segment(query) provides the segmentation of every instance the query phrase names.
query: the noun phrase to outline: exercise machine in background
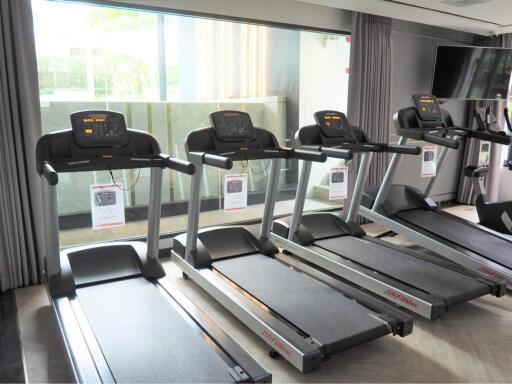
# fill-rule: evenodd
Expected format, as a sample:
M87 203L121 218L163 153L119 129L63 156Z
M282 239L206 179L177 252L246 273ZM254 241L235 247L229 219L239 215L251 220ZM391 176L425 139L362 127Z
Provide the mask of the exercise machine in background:
M480 224L491 229L508 235L512 234L512 201L490 202L486 192L484 181L489 172L488 164L483 166L470 165L465 168L464 173L472 182L475 189L476 197L475 205L477 210ZM492 117L489 106L485 112L485 118L484 120L475 108L473 110L473 115L477 123L478 130L495 134L506 135L506 132L491 130L491 126L496 123L492 122ZM509 133L512 132L508 109L506 107L503 112ZM508 168L512 167L512 163L508 162Z
M499 284L472 273L455 270L438 258L368 236L358 224L358 212L373 153L392 153L410 155L420 155L420 148L416 146L394 145L370 142L362 130L350 124L343 113L335 111L323 111L315 113L316 124L304 127L298 131L296 139L304 149L317 151L331 158L338 158L347 150L362 154L356 182L349 207L346 212L317 212L303 213L312 163L307 161L302 162L293 215L274 221L271 239L275 244L302 259L363 289L417 314L430 319L437 319L452 306L488 294L503 295L504 289Z
M193 280L267 343L271 350L271 356L280 355L302 372L308 372L321 366L323 360L337 352L391 333L404 336L412 332L412 317L395 308L326 275L316 278L311 275L315 273L305 264L287 260L269 240L282 159L295 159L323 162L326 155L316 152L281 147L272 132L253 127L249 114L237 111L219 111L210 115L211 127L190 132L186 141L187 158L196 165L196 172L192 178L187 233L174 238L172 255L185 276ZM241 226L222 226L199 229L202 174L204 166L208 165L223 169L231 169L234 161L266 160L271 163L260 233L256 235L248 228ZM348 159L352 156L351 151L340 151L340 156Z
M380 188L369 189L365 192L360 210L361 215L388 228L393 232L402 234L418 245L430 249L450 261L472 271L505 283L508 289L512 291L512 240L504 235L441 210L429 196L437 177L431 177L423 192L410 186L392 184L400 161L400 154L394 154ZM394 116L395 128L400 137L398 144L403 145L410 139L425 141L442 147L437 160L437 174L439 174L449 149L459 149L459 142L454 138L459 135L467 140L476 139L504 145L510 145L510 136L476 130L455 126L449 113L441 109L434 95L416 95L412 97L414 106L401 109Z
M43 180L45 235L45 266L49 292L75 379L79 383L118 382L124 383L175 382L269 382L272 376L259 365L214 322L203 312L168 282L158 256L159 232L161 205L162 169L168 168L191 175L195 169L193 164L163 155L155 138L147 133L126 128L123 114L109 111L87 111L71 114L72 129L43 135L37 143L37 169ZM138 241L108 242L60 250L57 198L58 173L73 172L107 171L150 167L151 172L148 214L148 244ZM103 194L97 198L103 203L112 202L113 195Z

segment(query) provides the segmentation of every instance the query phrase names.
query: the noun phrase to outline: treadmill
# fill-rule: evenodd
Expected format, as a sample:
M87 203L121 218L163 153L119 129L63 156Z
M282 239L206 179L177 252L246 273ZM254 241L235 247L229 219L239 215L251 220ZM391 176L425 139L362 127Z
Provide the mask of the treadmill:
M278 246L311 264L350 282L403 308L429 319L437 319L452 306L487 294L504 295L504 285L467 272L458 271L440 260L427 254L413 251L367 235L357 222L359 208L373 153L390 153L418 155L421 149L415 146L393 145L369 142L363 131L357 127L351 126L343 113L335 111L323 111L313 114L317 124L304 127L299 130L296 138L303 149L314 150L333 158L340 158L346 148L363 155L350 205L343 215L336 212L314 212L303 214L312 162L302 162L293 215L274 221L271 240Z
M288 263L286 257L278 254L278 249L269 241L269 236L277 194L281 160L286 159L299 159L313 161L325 161L325 155L314 152L281 147L272 132L253 127L249 114L237 111L219 111L210 115L211 127L192 131L185 140L188 159L196 165L196 172L192 178L187 233L174 238L172 255L186 278L190 278L213 297L269 345L271 357L282 356L303 373L309 372L321 366L322 362L334 353L391 333L404 336L412 332L412 317L397 309L326 275L321 280L311 276L316 273L292 261ZM198 229L202 177L204 164L223 169L231 169L234 161L248 161L269 160L270 172L259 238L244 226L221 226Z
M423 192L406 185L392 185L400 160L400 155L395 154L390 163L383 182L380 187L366 191L360 210L361 215L388 228L393 232L402 234L417 244L433 251L463 268L504 283L509 291L512 290L512 238L478 224L473 223L441 210L429 196L437 177L430 178ZM409 138L426 141L443 147L438 157L437 168L439 173L449 148L458 149L460 143L454 138L459 135L467 140L477 139L509 146L511 138L504 133L479 131L455 126L448 112L441 109L434 95L412 95L414 106L399 110L394 116L395 129L400 137L399 144L405 144Z
M75 380L81 383L117 382L124 383L201 382L208 383L231 382L271 382L271 375L259 365L215 323L167 280L158 256L161 192L163 167L192 175L195 168L191 163L171 158L162 154L155 138L147 133L126 128L124 116L117 112L95 110L72 113L71 118L72 129L46 134L38 140L36 152L38 173L42 176L45 235L45 268L49 293ZM150 167L151 173L147 243L136 241L108 242L59 250L59 227L56 190L60 173L73 172L107 171ZM106 190L94 201L100 205L111 205L115 198Z

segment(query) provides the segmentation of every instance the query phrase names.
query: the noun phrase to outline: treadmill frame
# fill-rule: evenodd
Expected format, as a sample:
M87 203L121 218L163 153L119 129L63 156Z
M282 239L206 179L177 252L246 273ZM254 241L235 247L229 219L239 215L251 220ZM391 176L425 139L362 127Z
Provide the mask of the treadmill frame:
M115 379L102 352L77 296L73 281L73 294L52 293L50 284L45 285L53 308L67 354L67 359L76 382L96 383L101 382L114 383ZM209 345L225 363L234 382L242 382L253 380L257 382L271 382L271 374L262 367L213 320L164 277L153 282L155 288L198 332L198 336L214 341ZM64 272L61 263L62 258L75 249L87 248L90 246L71 248L60 251L59 245L57 191L57 184L52 185L42 176L41 181L44 201L43 210L45 235L46 275L50 278ZM148 211L148 223L147 258L158 259L161 200L162 168L151 166L150 189ZM111 245L131 245L135 249L140 248L141 242L112 242ZM70 289L69 281L64 277L64 286L57 286L58 289ZM145 278L140 275L126 278Z
M382 203L387 199L393 180L398 168L401 158L400 154L395 153L392 157L381 186L371 209L363 206L359 206L359 214L370 220L388 228L393 232L402 234L415 243L431 250L474 273L506 283L507 290L512 291L512 270L505 267L473 252L464 250L455 244L449 245L449 239L434 238L434 236L422 233L406 225L395 220L394 218L383 215L379 209ZM458 218L469 225L472 225L485 232L503 239L510 241L506 236L483 226ZM437 168L441 169L443 163L446 157L449 147L443 147L439 156ZM424 192L428 196L436 180L437 175L429 180ZM408 139L404 136L400 136L398 143L400 145L405 145Z
M287 324L272 314L268 309L247 296L242 290L238 291L234 287L234 283L229 283L214 272L210 267L197 269L190 263L190 255L197 251L197 242L199 226L200 198L200 193L204 168L201 156L196 156L191 151L189 158L196 167L196 173L192 177L189 208L186 242L186 255L185 260L173 250L171 253L175 262L182 271L213 297L271 347L303 373L309 372L320 366L322 361L322 355L321 346L310 338L306 339L299 334ZM272 158L267 186L267 190L262 221L261 234L262 239L268 239L272 222L274 207L277 196L279 173L282 158Z
M308 161L303 161L300 170L297 193L292 214L288 232L288 238L286 239L272 232L269 237L276 245L292 253L298 257L357 285L403 308L429 319L437 318L446 311L445 303L441 300L424 293L414 294L399 288L395 285L390 284L371 275L372 270L363 266L359 268L357 264L337 254L314 245L300 245L292 240L299 227L303 214L306 197L307 187L311 173L312 163ZM353 196L353 200L348 210L347 221L357 218L357 207L360 203L372 158L372 152L364 152L362 155L360 169L356 181ZM367 269L367 272L360 269Z

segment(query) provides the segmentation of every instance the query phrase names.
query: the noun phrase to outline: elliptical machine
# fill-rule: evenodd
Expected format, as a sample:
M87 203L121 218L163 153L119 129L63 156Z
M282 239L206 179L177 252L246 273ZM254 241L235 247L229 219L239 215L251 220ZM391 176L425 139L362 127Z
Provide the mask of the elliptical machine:
M493 230L506 234L512 234L512 200L499 202L489 202L485 188L484 179L489 174L489 166L484 166L480 167L471 165L466 167L463 174L471 179L477 195L475 203L480 223L481 224ZM473 115L476 121L478 130L506 135L503 131L498 132L490 129L493 124L491 112L488 106L485 112L485 121L475 107L473 110ZM511 121L510 123L508 107L503 112L509 133L512 132ZM511 150L509 148L509 157L507 163L510 171L512 168Z

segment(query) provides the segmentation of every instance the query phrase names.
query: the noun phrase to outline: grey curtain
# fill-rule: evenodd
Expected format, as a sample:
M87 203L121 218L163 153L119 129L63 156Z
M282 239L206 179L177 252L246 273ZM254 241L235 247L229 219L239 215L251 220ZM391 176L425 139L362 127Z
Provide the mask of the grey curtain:
M352 15L352 35L347 116L351 124L358 126L365 132L371 141L388 143L391 117L390 105L391 95L391 79L392 63L391 32L392 28L391 19L357 12ZM384 154L374 155L368 177L367 186L376 186L381 183L388 164L388 157ZM352 172L349 178L349 201L352 194L356 174ZM358 165L358 158L353 162Z
M35 144L41 133L37 70L31 6L30 0L0 0L0 190L0 291L40 282L42 276L43 234L41 184L35 169Z
M457 198L457 202L465 204L474 204L475 199L474 190L470 179L464 176L464 168L469 165L477 165L479 156L480 144L480 140L470 140L465 143L462 165L459 182ZM486 191L490 200L494 201L498 200L499 184L499 174L502 166L501 161L501 145L496 144L492 144L490 154L490 158L489 162L490 172L486 180ZM481 108L491 107L491 113L497 117L497 123L500 128L503 127L504 121L502 114L506 102L490 101L470 101L468 105L466 116L466 126L475 129L475 123L473 118L471 112L474 107ZM495 37L481 36L475 36L474 44L476 46L501 47L512 48L512 34L507 34Z

